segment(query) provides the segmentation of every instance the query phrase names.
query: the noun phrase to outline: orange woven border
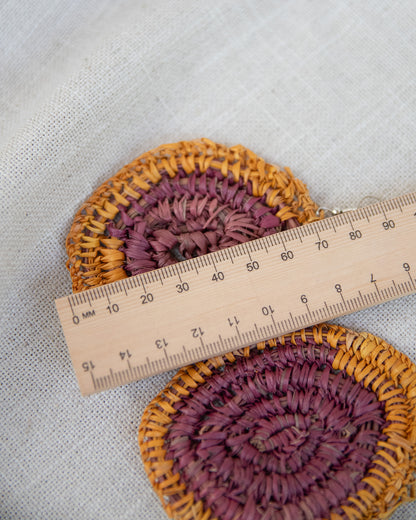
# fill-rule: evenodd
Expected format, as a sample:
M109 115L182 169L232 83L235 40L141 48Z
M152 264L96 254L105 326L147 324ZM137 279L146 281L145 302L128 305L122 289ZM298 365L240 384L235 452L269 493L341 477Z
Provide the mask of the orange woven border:
M225 177L232 176L236 181L241 178L247 183L251 182L254 197L266 195L266 202L270 207L282 202L287 206L275 214L283 221L296 217L301 224L319 219L316 215L317 206L311 199L304 183L294 177L289 168L282 168L269 164L248 149L240 145L227 147L204 138L200 140L185 141L164 145L143 154L126 166L96 190L80 209L76 215L66 242L67 251L69 258L67 264L73 283L73 291L77 292L128 277L123 267L125 260L124 252L118 251L123 242L115 238L110 238L105 235L106 225L116 217L119 212L117 205L129 206L128 195L138 200L142 197L136 190L140 188L147 191L161 180L161 172L166 172L172 178L176 176L179 167L190 175L197 166L203 173L210 167L220 170Z
M356 520L385 519L402 503L416 498L416 366L405 356L381 339L367 333L355 333L339 326L321 325L311 329L298 331L289 336L294 345L298 337L305 341L308 334L318 344L322 344L324 338L331 347L338 350L333 363L333 369L345 369L348 374L376 393L378 400L385 402L386 419L392 423L383 430L388 439L377 443L378 448L373 458L373 466L363 480L373 491L361 490L354 496L349 496L343 508L344 516L332 513L328 520ZM177 520L214 520L210 509L205 510L202 500L195 502L192 491L188 493L179 473L173 473L173 461L165 459L164 437L176 411L172 406L189 393L188 388L193 388L205 382L205 377L211 375L213 370L224 364L226 360L234 362L237 356L250 356L250 347L181 369L145 410L139 431L139 442L142 456L147 474L168 515ZM270 345L276 347L284 343L285 337L269 341ZM256 348L265 349L265 343L260 343Z

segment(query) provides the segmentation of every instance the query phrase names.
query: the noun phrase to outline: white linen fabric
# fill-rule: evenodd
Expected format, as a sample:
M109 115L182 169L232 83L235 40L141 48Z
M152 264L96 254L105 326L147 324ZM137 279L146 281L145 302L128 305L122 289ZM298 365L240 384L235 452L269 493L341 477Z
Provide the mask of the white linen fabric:
M136 439L143 409L171 378L170 372L87 398L81 398L53 301L71 291L64 244L73 216L83 201L105 180L136 156L163 143L203 137L228 145L242 144L272 163L290 166L296 176L306 182L315 201L329 207L355 207L365 195L388 198L416 190L416 51L416 2L412 0L323 0L315 3L308 0L206 0L202 3L189 0L120 0L3 0L0 4L0 177L1 228L0 299L1 322L0 439L0 518L5 519L160 519L167 518L145 475ZM379 335L415 360L416 296L411 296L339 319L337 323ZM416 518L416 503L401 506L392 517L396 520Z

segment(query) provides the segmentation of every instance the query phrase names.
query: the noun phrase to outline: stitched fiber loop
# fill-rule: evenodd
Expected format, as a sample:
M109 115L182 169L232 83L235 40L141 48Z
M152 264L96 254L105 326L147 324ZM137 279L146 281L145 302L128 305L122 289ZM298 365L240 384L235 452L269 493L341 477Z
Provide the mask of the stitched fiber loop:
M380 339L368 334L357 334L340 327L321 325L220 357L183 368L145 410L139 432L139 441L146 471L168 514L175 519L268 520L327 520L385 519L402 501L415 499L416 411L416 368L410 360Z

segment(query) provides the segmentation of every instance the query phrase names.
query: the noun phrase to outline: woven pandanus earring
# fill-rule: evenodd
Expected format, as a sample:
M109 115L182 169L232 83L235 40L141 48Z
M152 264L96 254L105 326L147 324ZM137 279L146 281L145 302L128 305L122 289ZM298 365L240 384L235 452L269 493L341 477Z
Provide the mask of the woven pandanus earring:
M316 212L317 207L311 200L304 184L293 176L289 169L281 169L270 165L242 146L228 148L204 139L162 146L141 156L126 166L97 190L78 212L67 239L68 265L73 282L73 291L80 291L160 267L267 235L317 219Z
M357 520L386 518L401 502L415 498L416 415L416 366L391 346L369 334L358 334L336 326L321 325L183 368L145 410L139 432L139 442L145 469L168 515L176 519L269 520ZM316 220L316 207L303 183L294 177L289 170L270 165L242 146L228 148L205 139L162 146L137 158L99 188L78 212L67 240L68 265L76 292Z

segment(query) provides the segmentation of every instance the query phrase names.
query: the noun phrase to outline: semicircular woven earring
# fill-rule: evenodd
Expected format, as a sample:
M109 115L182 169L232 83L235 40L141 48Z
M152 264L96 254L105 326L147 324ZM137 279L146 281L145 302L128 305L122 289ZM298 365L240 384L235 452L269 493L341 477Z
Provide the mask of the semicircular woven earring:
M270 165L243 146L226 147L204 139L161 146L142 155L126 166L94 192L77 213L66 242L69 259L67 264L73 281L73 291L79 291L237 244L315 220L317 207L312 201L304 184L293 176L288 168L283 169Z
M416 366L391 346L369 334L358 334L335 326L321 325L183 368L145 410L139 432L139 442L145 469L168 515L176 519L221 520L315 520L357 520L386 518L402 501L415 499L416 413ZM242 146L228 148L204 139L162 146L139 157L101 186L79 210L67 239L68 267L77 292L316 220L316 207L303 183L289 171L269 164Z

